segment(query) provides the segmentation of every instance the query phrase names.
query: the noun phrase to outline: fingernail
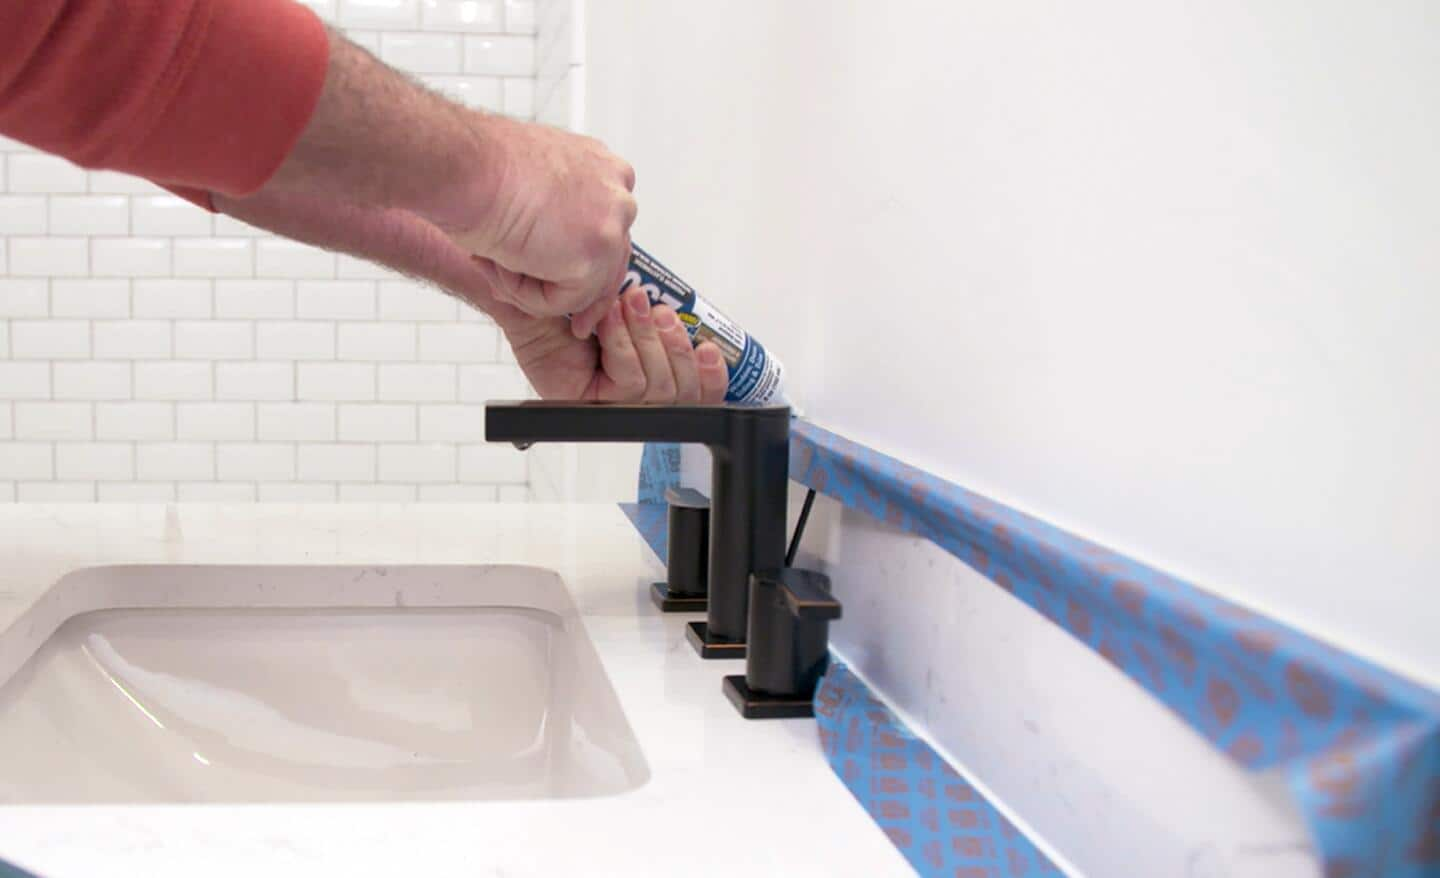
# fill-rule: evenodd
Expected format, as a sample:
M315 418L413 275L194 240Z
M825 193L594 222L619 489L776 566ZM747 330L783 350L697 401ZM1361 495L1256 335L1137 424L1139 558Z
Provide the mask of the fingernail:
M674 328L678 322L676 315L673 311L666 309L652 312L652 316L657 327L662 330L669 330Z
M638 317L644 317L649 313L650 307L648 297L642 292L637 291L628 295L627 300L631 313Z
M697 349L697 357L701 365L710 366L720 365L722 358L718 349L712 346L707 346Z

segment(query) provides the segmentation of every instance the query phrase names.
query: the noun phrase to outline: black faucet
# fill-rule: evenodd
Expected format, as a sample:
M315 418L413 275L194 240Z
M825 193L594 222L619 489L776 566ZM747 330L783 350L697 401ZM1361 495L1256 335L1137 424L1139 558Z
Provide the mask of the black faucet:
M745 656L751 573L784 567L790 421L788 406L748 407L720 404L677 405L526 401L488 403L486 409L486 439L524 446L539 442L676 442L708 445L713 459L709 552L709 595L706 621L689 623L687 638L704 658L740 658Z

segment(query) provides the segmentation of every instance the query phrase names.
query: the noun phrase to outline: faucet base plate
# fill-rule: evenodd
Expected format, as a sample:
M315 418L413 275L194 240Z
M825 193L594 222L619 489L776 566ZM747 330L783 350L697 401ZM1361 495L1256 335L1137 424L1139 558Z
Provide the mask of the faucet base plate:
M663 612L667 613L690 612L706 612L708 607L708 595L704 593L678 593L670 591L666 582L654 582L651 586L651 600Z
M749 688L743 675L724 676L722 688L727 698L746 719L773 719L806 718L813 716L813 698L796 695L777 695L755 691Z
M686 629L686 638L703 659L737 659L744 658L746 654L746 643L742 641L734 641L714 636L710 633L706 621L690 622Z

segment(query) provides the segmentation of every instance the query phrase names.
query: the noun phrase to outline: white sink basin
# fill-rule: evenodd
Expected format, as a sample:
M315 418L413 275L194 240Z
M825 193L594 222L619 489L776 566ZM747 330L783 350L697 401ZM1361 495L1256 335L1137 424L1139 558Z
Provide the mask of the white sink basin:
M0 689L0 803L47 803L470 800L601 796L636 788L649 776L643 757L565 588L555 574L534 568L342 568L150 567L85 572L105 581L76 586L114 593L109 605L139 607L88 612L68 619Z

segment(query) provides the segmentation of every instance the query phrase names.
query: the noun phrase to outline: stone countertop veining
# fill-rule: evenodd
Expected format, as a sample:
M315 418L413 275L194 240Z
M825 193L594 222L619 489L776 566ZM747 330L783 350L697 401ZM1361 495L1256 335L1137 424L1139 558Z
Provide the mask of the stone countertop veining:
M685 615L662 615L650 604L647 585L664 571L614 505L19 505L0 506L0 659L30 654L49 634L47 596L58 581L79 569L111 565L443 565L520 564L553 569L564 579L648 762L651 776L642 787L617 796L562 800L338 804L0 806L0 856L49 878L336 875L517 876L548 875L884 876L912 874L908 865L833 774L819 747L813 720L743 721L720 692L722 675L743 672L742 662L702 662L684 641ZM105 606L124 597L105 593L59 609L60 617Z

